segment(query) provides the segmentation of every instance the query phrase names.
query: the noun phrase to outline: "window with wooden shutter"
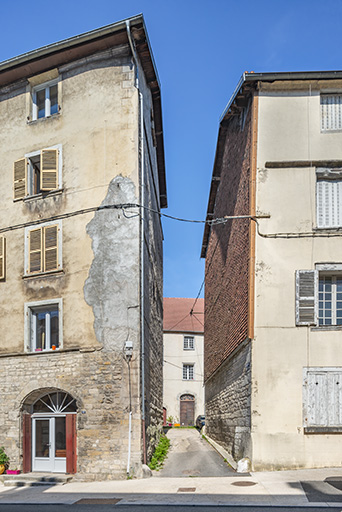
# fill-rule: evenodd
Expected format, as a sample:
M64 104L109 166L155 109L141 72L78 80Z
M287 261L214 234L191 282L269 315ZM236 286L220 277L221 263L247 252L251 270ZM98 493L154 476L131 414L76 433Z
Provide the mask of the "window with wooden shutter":
M44 227L44 271L58 270L58 228L57 224L52 226Z
M28 237L29 235L29 273L41 272L43 271L42 262L42 228L38 228L30 231Z
M0 236L0 280L6 279L5 278L5 238L2 236Z
M317 325L317 301L318 279L318 271L314 270L298 270L296 273L296 325Z
M33 273L46 272L58 270L59 266L58 240L59 234L59 225L53 225L45 226L28 231L28 247L29 245L28 254L29 255L28 262L28 272L29 274Z
M40 189L45 191L52 190L58 188L58 149L43 149L41 152L40 178Z
M304 427L309 431L316 432L334 430L342 431L342 368L322 368L312 367L310 368L304 368L303 397L303 411Z
M14 183L13 187L14 191L14 199L21 199L27 195L27 161L25 157L21 159L14 162Z

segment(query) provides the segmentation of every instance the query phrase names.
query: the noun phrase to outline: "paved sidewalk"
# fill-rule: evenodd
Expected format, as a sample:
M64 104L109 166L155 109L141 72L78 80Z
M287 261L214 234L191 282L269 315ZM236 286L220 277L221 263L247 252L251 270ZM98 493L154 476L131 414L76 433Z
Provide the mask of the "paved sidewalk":
M342 467L325 469L251 473L249 476L241 475L235 475L231 477L214 477L152 478L141 480L107 481L103 482L72 482L61 486L12 488L0 486L0 504L13 504L17 503L28 504L71 504L83 499L109 500L120 499L119 504L177 504L226 505L235 505L239 504L248 506L263 505L280 505L309 507L316 506L342 506Z

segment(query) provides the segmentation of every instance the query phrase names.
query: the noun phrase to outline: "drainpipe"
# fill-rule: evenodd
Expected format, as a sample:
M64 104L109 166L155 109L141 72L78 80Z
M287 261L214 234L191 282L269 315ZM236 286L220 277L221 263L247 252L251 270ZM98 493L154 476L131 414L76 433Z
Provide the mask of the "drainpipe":
M130 30L130 24L129 20L126 20L126 27L128 39L135 65L135 86L139 95L139 114L140 118L139 131L140 182L140 203L141 207L140 212L140 311L141 323L140 327L141 337L141 409L142 424L143 444L143 461L145 465L147 463L146 450L145 419L145 357L144 328L144 190L145 186L144 179L144 143L143 136L144 132L143 117L143 96L139 88L139 77L138 60L133 43Z

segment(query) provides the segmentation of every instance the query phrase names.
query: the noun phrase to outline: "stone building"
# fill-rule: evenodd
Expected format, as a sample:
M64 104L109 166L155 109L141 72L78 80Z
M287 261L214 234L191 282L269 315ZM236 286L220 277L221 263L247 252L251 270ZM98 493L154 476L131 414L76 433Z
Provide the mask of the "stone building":
M182 298L164 298L164 359L163 382L163 401L166 417L172 418L172 422L184 426L194 425L198 415L204 415L203 355L204 343L204 299Z
M0 63L0 149L2 160L2 199L0 209L0 326L1 338L0 359L1 391L0 414L0 439L13 465L27 472L75 473L87 479L119 478L139 474L152 449L156 428L162 421L162 235L159 210L167 205L165 175L160 85L143 19L140 15L27 53Z
M342 212L341 207L342 173L342 72L244 73L221 118L206 220L228 216L251 216L205 226L201 257L206 257L205 308L205 372L206 430L208 435L232 454L236 461L248 456L255 470L334 466L341 465L342 429L342 351L341 347L342 319Z

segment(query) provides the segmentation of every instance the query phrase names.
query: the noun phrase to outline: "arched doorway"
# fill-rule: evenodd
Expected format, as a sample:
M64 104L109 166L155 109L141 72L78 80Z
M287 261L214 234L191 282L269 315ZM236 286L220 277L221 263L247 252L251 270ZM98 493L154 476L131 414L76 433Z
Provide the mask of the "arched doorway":
M180 422L181 426L193 426L194 424L195 402L195 398L193 395L189 394L185 394L180 397Z
M31 472L76 473L76 415L77 407L75 398L66 392L61 390L44 391L37 396L37 391L25 401L23 408L23 472Z

